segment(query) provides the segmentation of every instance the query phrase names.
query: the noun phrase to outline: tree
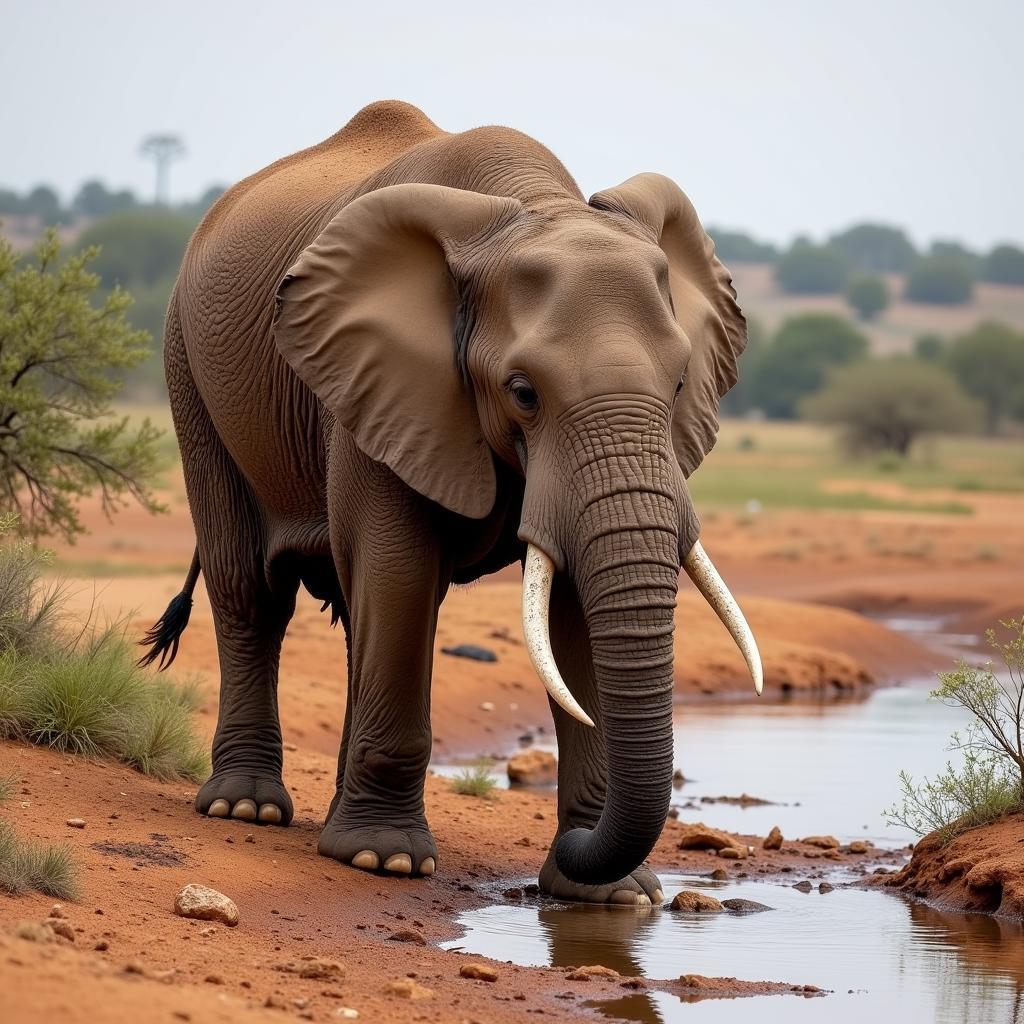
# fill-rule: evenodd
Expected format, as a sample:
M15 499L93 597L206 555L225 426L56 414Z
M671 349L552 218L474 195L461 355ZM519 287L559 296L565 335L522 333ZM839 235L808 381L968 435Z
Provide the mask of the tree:
M834 370L823 390L802 402L801 410L807 418L838 427L844 447L853 454L892 451L904 457L920 435L932 432L958 433L971 428L977 422L976 411L947 370L903 356L866 361Z
M747 345L739 361L737 382L723 398L721 407L724 416L743 416L757 406L754 392L755 366L766 344L766 333L762 322L751 314L746 317L747 323Z
M40 184L34 187L22 200L22 213L37 217L43 225L55 225L65 222L68 218L61 206L60 199L57 193L49 186Z
M787 319L781 326L773 339L758 352L751 367L751 404L771 418L795 418L799 401L820 389L830 368L853 362L864 357L868 350L868 339L844 318L829 314L808 314Z
M993 248L983 261L982 276L983 280L993 283L1019 285L1024 284L1024 250L1013 245L1003 244Z
M777 255L777 251L771 243L759 242L746 232L732 231L716 228L709 228L708 233L714 241L718 257L725 263L772 263Z
M940 363L944 357L946 348L946 341L940 334L926 333L914 338L913 353L916 358L922 361L932 363Z
M138 204L135 196L127 189L116 192L111 191L101 182L96 179L83 183L72 202L72 209L77 215L97 218L132 208Z
M154 201L157 206L167 205L169 185L168 180L170 164L186 154L184 143L178 136L169 134L153 134L143 140L140 149L140 155L153 160L155 167L155 185Z
M98 254L92 249L62 258L56 233L49 231L37 246L33 262L16 257L8 240L0 238L0 512L17 513L19 528L32 538L55 533L70 539L84 530L76 509L77 500L99 490L104 512L109 516L131 496L152 512L160 508L148 487L158 465L156 443L161 434L148 420L131 430L127 418L113 418L110 403L121 387L113 372L137 365L146 355L147 335L128 326L124 315L132 299L117 288L99 306L90 302L100 282L87 266Z
M843 253L854 268L870 273L904 273L917 256L916 249L902 229L886 225L865 223L853 226L829 238L829 244Z
M992 321L986 321L953 340L948 351L947 364L966 392L979 400L984 405L986 428L989 434L995 434L1005 416L1014 413L1024 393L1024 336L1006 325Z
M904 294L908 300L931 304L952 305L964 304L972 300L974 279L965 262L954 254L941 252L919 258L912 266L906 282Z
M936 240L931 244L928 254L932 256L947 257L951 260L959 261L975 281L979 277L982 267L982 259L980 255L958 241L952 240Z
M789 294L835 294L843 289L849 270L848 260L841 251L829 245L821 246L815 245L806 239L797 239L790 248L778 258L775 267L775 278L781 289Z
M853 278L848 285L845 293L846 301L856 312L861 320L866 322L874 319L889 306L890 300L889 290L883 278L872 275L864 275Z
M92 225L81 234L78 245L83 248L99 247L100 251L92 266L109 288L117 284L130 288L141 285L149 286L163 280L174 280L192 230L192 222L183 215L166 210L138 209L111 215Z

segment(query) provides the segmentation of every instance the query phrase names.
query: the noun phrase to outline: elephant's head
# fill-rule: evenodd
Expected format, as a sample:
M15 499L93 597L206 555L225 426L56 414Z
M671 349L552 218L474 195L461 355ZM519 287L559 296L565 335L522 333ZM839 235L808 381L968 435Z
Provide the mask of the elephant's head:
M686 196L664 176L640 175L583 203L567 200L535 212L515 200L425 184L396 185L366 194L341 210L291 269L280 290L276 338L282 354L369 456L386 464L413 489L463 517L484 518L495 504L497 457L526 478L519 538L528 545L524 579L524 619L531 657L554 700L582 721L590 721L562 682L550 651L546 615L553 571L570 573L588 624L609 770L606 806L597 828L564 834L555 852L561 869L570 879L591 885L628 875L648 855L664 825L672 786L673 617L680 565L685 566L737 638L759 683L757 650L741 615L697 542L699 527L685 481L716 440L718 399L735 383L737 359L745 344L745 324L727 273Z

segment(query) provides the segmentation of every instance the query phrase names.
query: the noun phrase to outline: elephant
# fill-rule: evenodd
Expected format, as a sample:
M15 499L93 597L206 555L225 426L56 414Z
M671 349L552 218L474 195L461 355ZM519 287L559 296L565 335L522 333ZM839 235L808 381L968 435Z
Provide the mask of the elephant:
M319 841L319 853L363 870L427 877L438 868L438 852L424 813L425 777L431 752L430 684L437 613L449 587L524 562L524 626L531 658L550 694L559 752L558 828L538 877L543 893L586 902L644 906L663 897L659 880L644 863L666 823L672 780L673 613L683 565L735 635L755 675L761 671L749 627L703 551L687 480L716 440L718 400L734 383L747 332L731 281L685 194L667 177L643 173L586 201L562 162L530 136L502 126L447 133L409 103L386 101L369 105L326 141L278 161L229 189L211 208L190 240L168 308L164 345L166 380L197 544L185 586L147 636L146 662L174 660L200 572L205 576L217 637L221 687L210 777L194 800L200 814L284 826L294 813L284 782L277 690L279 653L300 584L343 624L348 643L348 691L335 790Z

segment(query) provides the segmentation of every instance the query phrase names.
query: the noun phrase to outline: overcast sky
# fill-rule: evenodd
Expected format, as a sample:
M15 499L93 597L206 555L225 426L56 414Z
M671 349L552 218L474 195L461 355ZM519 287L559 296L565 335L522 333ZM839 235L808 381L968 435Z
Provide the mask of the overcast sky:
M790 0L602 3L370 0L358 6L339 0L177 0L165 4L104 0L1 0L0 62L5 83L0 112L0 186L24 189L43 180L68 197L90 176L151 194L153 169L137 155L140 139L155 130L181 134L189 153L170 173L173 198L191 197L213 182L228 183L332 133L368 101L397 97L415 103L447 131L498 122L527 131L555 151L589 194L645 169L667 173L689 193L706 223L742 227L779 242L801 232L819 235L859 220L873 219L905 225L918 242L954 237L982 247L1004 238L1024 242L1023 4L1009 0L861 0L857 3Z

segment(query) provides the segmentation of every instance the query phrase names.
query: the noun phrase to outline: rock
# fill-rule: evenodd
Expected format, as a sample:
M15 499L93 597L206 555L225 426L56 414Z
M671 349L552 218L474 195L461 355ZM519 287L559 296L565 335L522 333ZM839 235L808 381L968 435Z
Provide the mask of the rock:
M685 783L686 780L683 771L679 768L675 768L672 777L673 786L680 786Z
M58 919L66 918L67 914L62 903L55 903L51 908L49 915L49 918Z
M866 841L860 840L855 840L850 842L847 848L847 851L852 854L865 854L869 851L870 847Z
M175 899L174 910L177 915L192 919L217 921L231 927L237 926L239 919L239 913L236 904L226 896L215 890L199 884L188 884Z
M810 893L812 886L810 881L804 880L797 883L793 884L793 888L805 893Z
M566 975L566 979L572 981L587 981L593 978L606 979L618 979L620 976L619 972L607 967L600 965L592 965L590 966L580 966Z
M86 820L79 818L71 818L66 821L67 826L78 829L84 829L86 826Z
M557 781L557 760L551 752L537 749L531 749L514 754L508 762L507 771L510 783L516 785L537 785L552 784Z
M341 981L345 976L345 969L340 963L330 960L313 956L307 956L297 963L291 962L274 965L274 969L286 973L295 974L304 980Z
M358 1010L348 1007L339 1007L334 1010L333 1016L343 1019L353 1020L358 1019L360 1015Z
M70 922L64 919L50 918L46 920L45 924L50 927L54 934L72 943L76 942L74 930Z
M492 982L496 982L499 976L497 970L488 965L477 963L461 965L459 973L462 978Z
M711 874L710 876L712 880L721 881L728 880L729 876L727 871L723 868L716 868Z
M817 847L821 849L838 849L840 845L838 839L832 836L825 835L821 836L807 836L800 841L805 844Z
M216 985L222 985L226 982L222 975L215 973L209 973L204 978L205 983Z
M676 894L671 901L670 909L683 912L694 913L718 913L723 911L723 904L715 898L696 891L683 890Z
M471 644L460 644L453 647L442 647L442 653L452 656L483 662L493 663L499 659L493 650L480 646Z
M517 887L513 887L503 891L502 895L509 900L521 900L524 894L522 889Z
M405 929L394 932L388 937L390 941L401 942L422 945L426 945L426 939L420 932L410 929Z
M93 947L93 950L103 952L109 950L109 943L106 939L101 939L96 942Z
M383 990L385 994L413 1001L428 1000L434 996L434 991L410 979L397 979L388 983Z
M780 850L783 842L783 835L778 826L773 826L767 837L763 840L762 847L766 850Z
M738 860L747 858L747 851L745 847L730 846L718 849L718 856L723 859Z
M756 913L773 910L773 908L758 902L741 898L733 898L722 901L722 906L733 913L740 914Z
M14 925L12 932L16 937L27 941L39 943L52 943L56 941L55 933L50 925L43 922L23 920Z
M682 834L677 847L683 850L720 850L724 848L738 848L739 844L736 838L725 832L709 827L702 823L695 824L683 824L680 830Z
M833 891L835 887L831 884L826 882L821 882L818 887L818 891L822 894L826 894Z

